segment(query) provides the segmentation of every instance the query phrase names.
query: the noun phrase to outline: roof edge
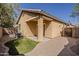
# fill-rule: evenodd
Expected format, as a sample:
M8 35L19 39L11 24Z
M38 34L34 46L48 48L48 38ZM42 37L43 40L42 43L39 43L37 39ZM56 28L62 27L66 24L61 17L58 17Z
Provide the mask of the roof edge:
M69 25L69 24L65 22L54 16L49 14L46 12L40 9L21 9L21 11L18 17L16 24L18 24L19 21L23 11L31 12L38 13L51 18L54 19L59 22L64 23L64 24Z

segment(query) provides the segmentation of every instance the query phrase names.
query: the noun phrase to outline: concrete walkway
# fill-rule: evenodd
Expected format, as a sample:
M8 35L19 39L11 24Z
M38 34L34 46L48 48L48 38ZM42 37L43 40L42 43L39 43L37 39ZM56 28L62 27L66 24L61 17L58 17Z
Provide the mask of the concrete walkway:
M55 38L47 41L44 41L40 43L30 52L25 54L27 56L55 56L59 54L64 48L64 46L68 44L69 43L67 39L68 38L62 37L57 37L59 38Z
M2 56L5 55L3 56L9 55L8 52L9 48L4 45L5 43L11 40L11 38L7 35L6 35L1 38L0 39L0 56Z

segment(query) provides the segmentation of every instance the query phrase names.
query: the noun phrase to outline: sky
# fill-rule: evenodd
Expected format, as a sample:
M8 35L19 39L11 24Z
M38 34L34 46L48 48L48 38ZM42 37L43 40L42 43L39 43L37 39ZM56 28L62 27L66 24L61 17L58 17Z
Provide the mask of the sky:
M78 18L75 17L75 18L70 17L71 14L73 10L74 4L68 3L24 3L20 4L20 7L24 9L40 9L45 11L52 15L53 15L59 18L59 19L64 21L68 23L77 24L79 23Z

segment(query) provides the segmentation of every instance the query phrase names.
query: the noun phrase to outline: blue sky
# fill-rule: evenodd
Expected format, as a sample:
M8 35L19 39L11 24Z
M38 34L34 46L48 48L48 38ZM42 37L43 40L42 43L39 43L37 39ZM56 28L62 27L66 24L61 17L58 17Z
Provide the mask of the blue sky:
M73 9L74 4L72 4L64 3L66 4L62 3L56 3L58 4L54 3L24 3L20 4L20 7L26 9L41 9L49 13L50 14L55 16L66 22L70 22L69 21L74 24L77 24L78 23L78 19L76 18L74 18L70 17L70 15Z

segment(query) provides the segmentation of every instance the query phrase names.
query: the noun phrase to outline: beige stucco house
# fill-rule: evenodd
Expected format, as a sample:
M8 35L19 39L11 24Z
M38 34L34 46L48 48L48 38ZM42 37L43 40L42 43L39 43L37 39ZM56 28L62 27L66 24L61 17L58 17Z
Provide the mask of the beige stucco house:
M61 36L61 33L63 33L63 29L67 26L68 26L68 24L62 21L60 21L60 19L54 16L52 16L46 13L45 11L37 9L28 9L26 10L22 10L17 22L20 33L25 37L32 37L37 36L38 40L38 41L42 41L44 37L49 38L53 38L59 36Z

